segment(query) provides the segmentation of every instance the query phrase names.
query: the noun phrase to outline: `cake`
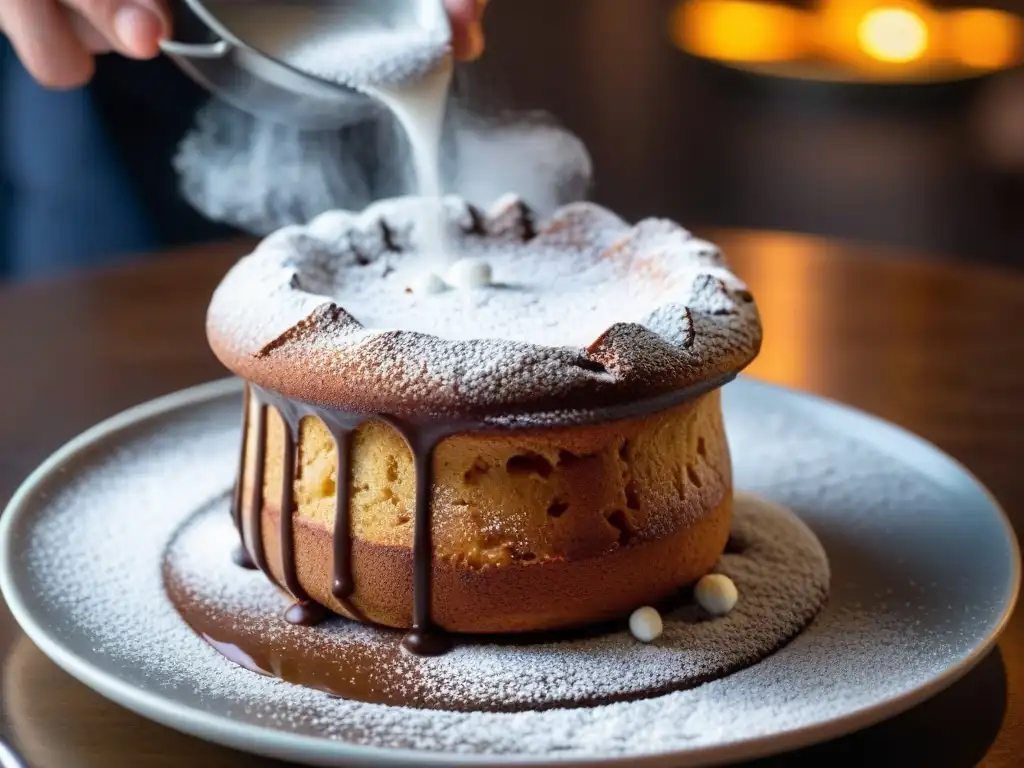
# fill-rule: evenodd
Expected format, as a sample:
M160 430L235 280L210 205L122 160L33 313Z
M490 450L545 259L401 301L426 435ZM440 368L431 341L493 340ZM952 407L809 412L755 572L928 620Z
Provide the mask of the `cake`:
M572 203L540 221L523 201L507 196L485 212L455 197L444 200L443 253L424 238L432 201L409 197L380 202L361 212L332 212L269 236L229 272L210 302L207 338L221 363L245 381L243 435L233 508L246 564L256 565L294 601L285 618L310 624L332 613L407 631L405 647L424 655L445 650L449 633L521 633L565 629L628 616L636 607L658 604L707 573L722 554L729 535L733 488L719 390L758 353L762 333L754 298L727 266L719 250L671 221L652 219L631 225L594 203ZM448 286L440 278L452 257L487 267L488 285Z

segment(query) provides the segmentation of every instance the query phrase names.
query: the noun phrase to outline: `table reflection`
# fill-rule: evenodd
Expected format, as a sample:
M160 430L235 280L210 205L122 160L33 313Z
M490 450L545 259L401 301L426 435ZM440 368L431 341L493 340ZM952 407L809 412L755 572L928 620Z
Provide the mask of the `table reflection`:
M23 635L15 643L5 663L3 686L9 740L32 768L110 768L145 765L149 768L212 767L279 768L288 764L231 751L167 729L113 704L64 673ZM907 713L859 733L809 749L749 764L761 768L827 765L838 756L854 756L854 762L877 761L885 765L893 757L936 768L967 768L978 764L991 747L1004 717L1007 697L1006 674L1001 654L996 650L962 680L933 699ZM935 731L933 723L961 721L962 728ZM907 751L913 746L914 757Z
M171 768L213 766L220 768L274 768L287 764L248 755L210 744L163 727L114 704L72 678L47 658L26 636L22 635L14 644L3 666L3 696L10 743L33 768L117 768L124 767Z

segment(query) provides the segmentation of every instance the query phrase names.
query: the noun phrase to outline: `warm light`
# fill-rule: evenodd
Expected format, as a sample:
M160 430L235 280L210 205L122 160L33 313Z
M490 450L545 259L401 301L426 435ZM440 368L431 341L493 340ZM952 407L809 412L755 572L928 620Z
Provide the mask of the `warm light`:
M765 330L765 342L759 355L745 372L749 375L783 385L821 389L822 362L807 353L819 347L827 313L827 293L814 285L822 279L821 268L829 262L827 244L815 238L780 232L758 231L754 232L732 232L722 244L724 250L737 258L740 275L755 291L759 311Z
M680 47L697 55L722 60L760 62L788 60L802 55L800 36L801 12L785 6L742 0L692 0L678 5L671 25L673 40Z
M1016 62L1021 53L1021 20L1010 14L988 9L950 11L947 18L948 37L952 55L963 64L980 69L1002 69Z
M920 58L928 47L928 30L922 18L912 11L901 8L884 7L872 10L865 14L857 28L857 40L862 50L871 57L883 62L894 63L906 63Z
M670 33L675 46L698 56L732 63L739 68L783 77L841 81L922 83L978 77L979 73L1004 69L1024 62L1024 18L1005 12L982 8L938 9L928 0L810 0L810 8L801 9L779 4L780 0L677 0L670 19Z

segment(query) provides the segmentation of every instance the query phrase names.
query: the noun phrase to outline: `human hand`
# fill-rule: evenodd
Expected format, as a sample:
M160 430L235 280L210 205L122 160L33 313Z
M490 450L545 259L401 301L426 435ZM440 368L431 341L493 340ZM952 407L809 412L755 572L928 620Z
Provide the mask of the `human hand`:
M0 0L0 29L6 34L23 65L36 80L45 86L57 89L73 88L85 84L93 76L95 54L115 51L135 59L149 59L159 54L159 40L170 30L170 20L164 0Z
M164 0L0 0L0 30L7 35L24 66L37 81L50 88L65 89L81 86L91 79L94 69L94 55L114 51L135 59L154 58L159 52L159 41L170 32L170 17ZM452 22L454 56L462 62L479 58L485 47L481 21L487 0L444 0Z
M488 0L444 0L451 20L453 37L453 52L456 59L460 61L471 61L477 59L484 51L484 38L482 21Z

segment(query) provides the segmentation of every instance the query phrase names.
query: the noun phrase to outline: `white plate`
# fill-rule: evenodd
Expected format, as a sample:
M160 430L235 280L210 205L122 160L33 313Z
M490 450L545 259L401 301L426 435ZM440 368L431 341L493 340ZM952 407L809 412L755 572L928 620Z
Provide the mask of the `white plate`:
M973 667L993 645L1012 611L1020 581L1020 559L1012 529L997 504L966 470L931 446L890 425L837 404L742 378L725 389L725 408L738 486L792 508L817 533L831 559L831 601L819 619L789 646L753 667L698 688L657 699L594 709L507 716L419 713L344 702L256 676L230 665L184 627L162 594L159 568L162 549L181 520L228 488L237 458L240 388L234 380L210 383L140 406L99 425L62 448L25 481L0 521L0 587L16 619L39 647L67 672L119 704L173 728L239 749L314 765L710 765L780 752L844 734L897 714L945 688ZM400 731L417 749L391 747ZM124 585L120 600L109 599L114 583Z

